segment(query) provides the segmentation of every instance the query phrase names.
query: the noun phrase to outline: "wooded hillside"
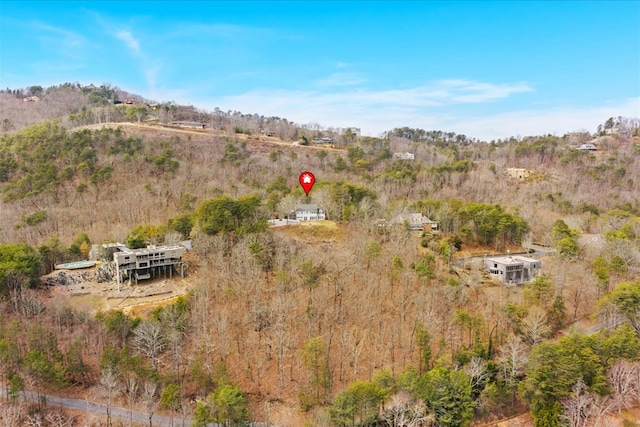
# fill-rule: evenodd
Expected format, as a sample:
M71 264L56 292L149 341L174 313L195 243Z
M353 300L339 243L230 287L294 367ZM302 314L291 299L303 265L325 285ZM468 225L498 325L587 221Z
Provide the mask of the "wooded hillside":
M377 138L295 125L285 119L151 103L138 96L133 104L114 104L132 96L108 87L84 88L65 85L60 88L1 93L3 133L0 142L0 287L1 298L0 356L4 385L17 402L20 390L87 392L113 404L192 417L202 424L214 421L234 426L251 419L280 425L355 426L465 426L530 411L537 426L578 425L640 402L640 335L635 307L640 294L640 143L636 119L613 118L591 135L537 136L484 143L452 132L396 128ZM57 263L85 258L91 243L122 241L133 247L176 242L193 239L186 273L193 285L190 293L149 313L85 312L37 285L36 275L50 272ZM488 277L480 260L465 257L523 252L533 244L544 246L542 275L524 286L506 287ZM317 203L331 220L283 228L269 228L266 219L285 216L300 203ZM391 222L400 213L418 212L439 224L438 232L416 232ZM307 198L297 181L300 172L313 171L317 182ZM44 113L41 105L53 105L59 90L76 101ZM313 144L313 138L328 135L336 139L332 146ZM35 91L42 99L34 102L14 101ZM185 128L176 121L196 121L206 128ZM393 153L414 153L415 160L399 160ZM509 168L526 169L522 179L509 173ZM15 112L37 108L18 122ZM598 151L576 149L591 140Z

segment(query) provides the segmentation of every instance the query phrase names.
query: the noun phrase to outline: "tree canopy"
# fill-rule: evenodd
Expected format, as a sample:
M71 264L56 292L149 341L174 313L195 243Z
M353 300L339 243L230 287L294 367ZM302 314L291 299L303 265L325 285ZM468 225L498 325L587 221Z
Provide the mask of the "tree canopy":
M220 233L228 233L240 236L248 233L261 232L267 230L267 224L266 219L262 218L260 214L260 210L261 202L260 198L254 195L243 196L235 200L228 196L223 195L215 198L203 201L195 210L193 217L196 225L200 231L206 234L213 235Z
M22 276L28 279L31 286L36 284L40 273L41 261L39 253L32 247L25 244L13 244L8 244L0 245L0 290L5 293L10 285L9 281L16 276Z

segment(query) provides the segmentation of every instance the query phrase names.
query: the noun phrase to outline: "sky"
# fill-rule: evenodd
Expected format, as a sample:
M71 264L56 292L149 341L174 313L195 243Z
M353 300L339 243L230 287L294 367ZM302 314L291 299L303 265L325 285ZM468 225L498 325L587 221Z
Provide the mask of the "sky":
M405 126L458 133L484 140L594 130L609 117L640 117L640 1L391 1L235 1L231 2L35 1L0 0L0 87L16 89L36 85L45 87L70 82L108 84L157 102L172 101L208 111L219 110L282 117L299 124L317 124L325 128L360 127L363 135L377 136L393 128Z

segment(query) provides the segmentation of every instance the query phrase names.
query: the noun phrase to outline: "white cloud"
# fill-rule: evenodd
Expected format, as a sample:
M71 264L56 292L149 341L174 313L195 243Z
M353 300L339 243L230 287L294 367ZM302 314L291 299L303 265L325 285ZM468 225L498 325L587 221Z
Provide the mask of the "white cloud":
M521 83L511 85L507 84L497 85L459 80L445 80L422 86L405 89L396 89L376 91L365 89L354 89L334 92L271 90L258 90L239 95L234 95L221 98L220 102L231 105L235 108L244 111L263 105L267 108L291 106L291 112L300 111L300 107L313 107L317 109L329 109L342 110L341 114L348 114L350 109L370 109L392 110L396 108L421 107L430 107L471 103L488 102L508 97L516 93L533 91L528 85Z
M41 42L43 47L49 51L61 56L68 60L86 60L87 52L92 45L85 36L67 29L50 25L40 22L34 22L32 28L37 39Z
M464 103L476 103L499 99L506 98L515 93L532 92L533 90L527 83L505 84L493 84L480 82L461 80L446 80L442 82L443 86L454 93L451 93L453 101Z
M55 35L56 37L55 41L59 44L63 44L65 48L77 48L85 46L88 43L85 37L79 34L69 30L63 28L57 27L42 23L37 22L33 24L36 29L42 30L47 33Z
M128 48L136 54L140 54L140 43L133 36L130 31L126 30L121 30L115 33L115 37L124 42Z
M325 126L337 127L354 126L361 127L364 131L374 135L397 126L412 125L412 123L424 123L425 128L430 129L445 123L444 117L447 111L455 105L486 103L506 98L518 93L533 91L530 86L524 83L508 84L495 84L463 80L443 80L416 87L375 91L358 87L357 76L347 73L336 73L319 82L322 90L257 90L238 95L233 95L207 101L208 106L267 115L277 115L302 124L312 122L317 122ZM335 86L335 78L346 83L341 86ZM357 86L349 87L349 83Z
M640 98L636 97L612 102L604 102L600 105L585 107L568 106L541 110L520 110L491 115L468 118L457 117L447 122L448 128L458 133L464 133L469 136L488 140L516 136L522 136L552 134L563 135L568 132L585 130L591 132L596 131L598 125L603 123L607 118L620 116L627 117L640 117Z
M322 79L318 80L316 84L321 87L344 86L356 86L360 85L364 83L364 79L356 73L348 72L337 72L339 73L334 73Z
M395 127L406 126L451 131L484 140L488 140L521 135L561 134L577 130L594 131L598 125L611 116L637 117L640 112L640 98L635 98L608 102L593 106L558 105L545 108L508 110L500 105L500 100L506 100L514 95L534 91L527 83L505 83L499 84L462 80L444 80L417 87L376 91L360 88L329 87L331 92L316 90L260 90L208 100L201 104L210 109L217 107L245 112L284 117L299 124L318 123L326 127L339 127L356 126L361 128L364 134L376 136ZM483 106L491 104L491 113L485 113Z
M114 36L125 44L132 53L139 65L139 70L148 86L144 92L150 92L152 95L156 90L162 69L160 60L152 57L142 49L139 40L128 30L123 29L116 32Z

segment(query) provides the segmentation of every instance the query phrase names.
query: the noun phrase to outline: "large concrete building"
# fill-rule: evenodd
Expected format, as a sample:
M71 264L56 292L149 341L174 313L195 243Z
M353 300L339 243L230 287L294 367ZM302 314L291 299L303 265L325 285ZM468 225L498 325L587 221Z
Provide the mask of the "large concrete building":
M179 269L180 276L184 278L184 266L183 261L184 247L176 245L172 246L150 246L144 249L130 249L123 245L118 245L113 253L113 258L116 268L116 278L119 286L124 280L133 280L137 283L140 280L145 280L160 275L172 277L174 269Z
M519 285L528 282L532 280L541 273L541 261L523 256L510 256L486 258L485 261L486 268L492 277L509 286Z

